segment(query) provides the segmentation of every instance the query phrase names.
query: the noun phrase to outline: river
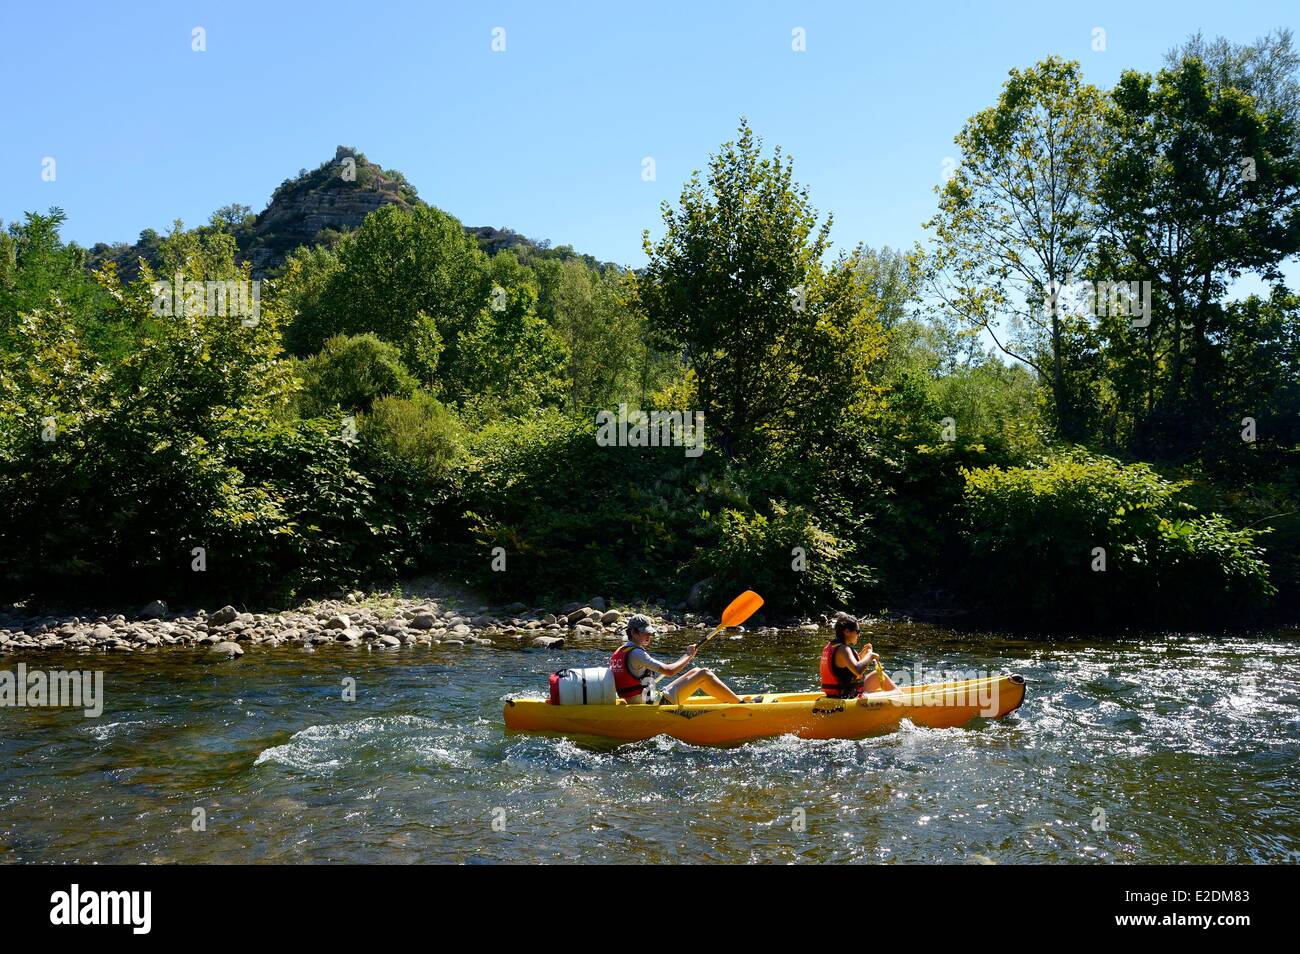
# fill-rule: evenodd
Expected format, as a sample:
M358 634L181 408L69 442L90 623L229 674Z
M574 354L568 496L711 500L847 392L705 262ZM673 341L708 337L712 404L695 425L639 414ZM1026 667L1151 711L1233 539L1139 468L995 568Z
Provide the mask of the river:
M1300 861L1300 647L1294 633L1211 638L1163 635L1093 641L1043 642L949 632L929 626L887 625L870 634L890 671L1019 672L1029 681L1025 705L1006 719L946 730L913 728L861 741L763 740L727 749L698 748L668 739L622 744L505 734L500 711L506 694L543 690L546 673L565 666L602 664L602 651L485 647L379 650L252 648L236 662L208 662L196 651L168 649L126 655L11 654L0 658L0 668L103 669L106 699L98 719L70 709L0 708L0 862L713 862L1223 863ZM703 658L740 692L810 688L823 635L793 630L710 643ZM356 699L345 702L345 680L355 680ZM686 634L659 638L675 648Z

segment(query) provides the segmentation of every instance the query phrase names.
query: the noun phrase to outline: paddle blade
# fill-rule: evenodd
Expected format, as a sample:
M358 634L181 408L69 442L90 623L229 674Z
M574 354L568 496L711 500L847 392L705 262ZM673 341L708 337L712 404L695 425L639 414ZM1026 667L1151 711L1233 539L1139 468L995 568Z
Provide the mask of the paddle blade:
M739 626L757 611L764 604L763 597L751 590L743 593L730 603L723 612L721 619L721 625L725 628Z

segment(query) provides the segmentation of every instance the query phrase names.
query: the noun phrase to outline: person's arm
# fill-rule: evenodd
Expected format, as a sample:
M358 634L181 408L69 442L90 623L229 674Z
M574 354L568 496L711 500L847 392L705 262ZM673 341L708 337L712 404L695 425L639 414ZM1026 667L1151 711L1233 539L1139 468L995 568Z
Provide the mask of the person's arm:
M672 671L669 675L676 675L685 670L693 660L697 652L697 648L696 644L690 644L683 655L669 667Z
M667 678L675 676L684 670L690 663L696 652L696 645L687 646L687 652L681 657L672 663L665 663L654 658L645 650L639 647L629 654L629 660L638 663L642 668L647 669Z
M843 650L843 656L840 662L846 668L853 672L855 676L861 677L873 670L875 666L875 662L878 657L871 649L871 644L865 644L866 651L862 657L858 657L850 646L845 645L837 649L837 653Z

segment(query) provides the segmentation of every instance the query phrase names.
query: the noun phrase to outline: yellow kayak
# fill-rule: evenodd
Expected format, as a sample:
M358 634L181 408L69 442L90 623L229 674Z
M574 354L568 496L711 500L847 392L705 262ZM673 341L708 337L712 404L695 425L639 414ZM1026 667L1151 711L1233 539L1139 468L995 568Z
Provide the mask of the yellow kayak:
M977 717L1000 718L1020 707L1025 693L1025 679L1017 674L902 688L846 700L828 698L820 692L768 694L740 704L728 704L697 696L682 705L554 705L542 699L508 699L503 710L507 730L595 736L631 741L666 735L696 745L729 744L759 738L790 734L807 739L853 739L895 730L903 719L916 725L939 728L961 727Z

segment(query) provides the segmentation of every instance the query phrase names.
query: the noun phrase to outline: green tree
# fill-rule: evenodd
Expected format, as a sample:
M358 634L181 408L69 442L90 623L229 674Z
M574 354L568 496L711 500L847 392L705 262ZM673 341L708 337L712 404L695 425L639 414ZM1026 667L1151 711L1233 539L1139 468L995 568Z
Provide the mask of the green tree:
M854 256L855 267L859 273L866 296L876 307L882 327L888 331L907 320L921 295L923 283L923 265L918 255L904 253L886 246L878 250L862 248Z
M1026 70L1012 70L996 105L972 116L955 139L961 155L952 177L939 190L939 211L928 223L936 244L929 286L958 325L988 334L1000 350L1033 369L1050 390L1057 432L1067 440L1081 437L1077 393L1071 390L1067 357L1073 325L1068 311L1050 304L1056 291L1082 275L1099 226L1095 201L1097 176L1105 161L1104 95L1083 80L1079 64L1051 57Z
M864 410L877 398L866 372L883 354L883 338L874 311L864 303L862 281L849 257L825 266L831 219L819 224L806 189L794 183L792 163L778 150L768 159L748 123L742 120L737 138L711 157L707 177L694 174L683 188L677 208L663 204L666 234L656 243L645 232L644 245L650 261L637 284L638 302L664 351L679 351L696 378L696 388L711 440L729 456L779 445L794 448L829 439L842 416Z
M440 379L445 397L462 407L469 415L484 419L522 414L544 406L559 406L564 392L563 371L566 361L565 347L552 328L535 314L536 293L531 285L524 284L508 289L495 286L491 304L479 310L456 338L455 361L447 361Z
M1126 276L1152 282L1151 322L1140 330L1113 318L1104 324L1121 413L1129 419L1134 449L1181 458L1198 451L1225 422L1219 420L1216 382L1223 368L1219 340L1226 331L1225 298L1231 281L1251 272L1270 282L1281 281L1280 263L1300 249L1300 156L1296 122L1281 108L1266 111L1244 90L1215 82L1203 61L1191 54L1154 76L1127 71L1113 92L1108 134L1118 149L1099 186L1106 227L1098 248L1093 273Z
M299 295L299 311L289 330L286 343L293 352L305 356L317 352L332 335L371 333L400 347L408 367L426 384L437 384L438 368L434 357L453 369L460 360L460 334L476 324L479 311L487 303L491 284L487 259L455 218L427 205L407 209L391 204L368 215L362 225L339 242L336 267L325 257L312 261L313 275L290 281Z
M67 314L78 327L87 332L97 331L98 313L104 303L102 294L86 272L86 252L76 245L64 243L59 233L67 217L61 209L51 208L46 214L26 213L23 223L11 223L6 234L0 234L0 349L12 345L19 315L32 310L54 308Z
M1185 59L1198 58L1205 64L1210 81L1220 88L1235 88L1249 95L1263 111L1281 115L1293 122L1300 122L1300 54L1294 47L1292 30L1278 29L1250 43L1236 45L1222 36L1209 41L1199 32L1167 53L1165 67L1176 70Z
M572 411L581 411L611 406L621 399L641 400L636 393L647 347L641 317L626 301L623 276L611 271L603 275L573 258L544 263L553 274L549 283L550 323L564 343L568 357L566 374L568 388L567 403Z

